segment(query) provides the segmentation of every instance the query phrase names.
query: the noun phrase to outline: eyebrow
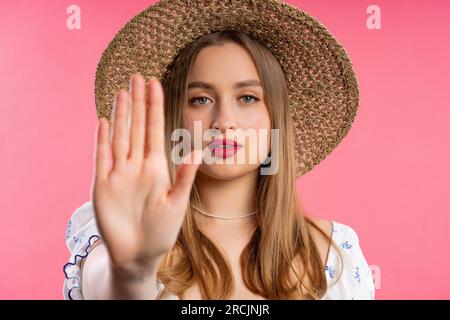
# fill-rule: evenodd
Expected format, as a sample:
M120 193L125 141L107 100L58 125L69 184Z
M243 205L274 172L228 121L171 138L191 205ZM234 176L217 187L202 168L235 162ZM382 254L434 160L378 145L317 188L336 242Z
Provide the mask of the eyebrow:
M255 87L259 87L263 88L260 82L256 80L247 80L240 82L236 83L233 87L235 89L252 86ZM215 87L211 84L206 83L201 81L195 81L197 82L192 82L188 84L188 89L198 88L207 89L215 89Z

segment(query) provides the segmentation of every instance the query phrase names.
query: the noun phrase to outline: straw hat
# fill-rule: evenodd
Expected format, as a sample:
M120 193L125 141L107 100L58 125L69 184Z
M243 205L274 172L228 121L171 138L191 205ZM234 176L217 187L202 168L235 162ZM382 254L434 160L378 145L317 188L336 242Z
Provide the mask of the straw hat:
M187 45L205 34L222 30L237 30L244 31L271 51L282 67L288 85L290 110L294 125L293 132L295 143L296 173L301 176L321 161L338 145L348 132L355 117L359 102L359 86L350 60L345 50L325 27L317 20L306 13L279 0L162 0L143 11L127 22L111 41L103 53L97 67L95 82L95 99L97 116L106 118L111 122L112 104L115 94L119 89L128 87L130 75L138 71L145 77L155 76L162 80L173 59Z

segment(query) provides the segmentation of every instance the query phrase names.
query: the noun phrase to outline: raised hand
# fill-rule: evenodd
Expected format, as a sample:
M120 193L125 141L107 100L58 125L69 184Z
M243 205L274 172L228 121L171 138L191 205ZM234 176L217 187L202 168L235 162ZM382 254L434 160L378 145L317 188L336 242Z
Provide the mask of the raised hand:
M183 221L188 204L190 193L202 154L201 149L190 153L184 159L189 160L178 167L174 184L171 183L165 150L164 117L164 101L162 85L158 79L152 77L146 84L144 78L138 74L134 74L130 81L131 86L130 93L124 90L118 91L113 109L112 134L109 134L109 122L103 118L99 119L96 153L94 182L92 191L96 220L100 233L109 253L111 262L115 267L127 272L131 276L139 277L149 272L154 272L161 258L175 243ZM112 163L108 160L112 148ZM144 93L147 84L149 95Z

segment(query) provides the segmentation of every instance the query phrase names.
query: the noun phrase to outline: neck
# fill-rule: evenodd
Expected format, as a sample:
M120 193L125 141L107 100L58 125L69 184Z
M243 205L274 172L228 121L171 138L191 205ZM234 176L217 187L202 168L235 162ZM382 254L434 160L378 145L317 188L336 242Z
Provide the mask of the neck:
M250 213L257 209L256 204L256 186L258 175L258 170L243 176L230 180L225 180L215 179L198 172L195 184L199 193L203 205L203 209L207 212L214 215L229 218L236 218ZM217 225L232 224L236 227L237 225L248 226L255 223L255 215L250 216L242 219L228 220L224 220L208 217L197 213L196 216L197 221L206 226Z

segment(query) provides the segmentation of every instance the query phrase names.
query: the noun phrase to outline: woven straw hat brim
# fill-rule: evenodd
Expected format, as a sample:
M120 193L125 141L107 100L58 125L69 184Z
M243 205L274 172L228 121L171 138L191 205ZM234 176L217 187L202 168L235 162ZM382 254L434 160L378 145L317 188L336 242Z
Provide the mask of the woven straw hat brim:
M278 0L162 0L146 9L127 22L111 41L103 53L97 67L95 82L95 99L97 116L106 118L111 122L112 104L115 93L122 88L127 88L130 76L137 71L145 77L155 76L161 80L175 57L185 46L205 34L222 30L240 30L249 34L272 52L282 67L288 84L290 111L294 124L293 133L295 143L296 175L303 175L326 157L341 141L347 134L354 120L359 103L359 88L352 64L346 51L330 32L317 20L305 12Z

